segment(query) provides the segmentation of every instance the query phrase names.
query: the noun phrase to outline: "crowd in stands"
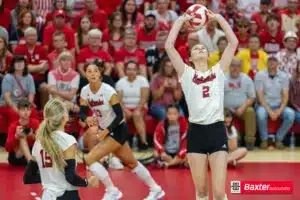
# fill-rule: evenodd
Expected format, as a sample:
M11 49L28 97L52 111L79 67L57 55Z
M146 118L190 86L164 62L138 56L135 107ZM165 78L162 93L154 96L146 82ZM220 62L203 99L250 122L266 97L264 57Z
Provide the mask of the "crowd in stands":
M173 160L165 155L162 156L171 167L174 162L184 163L184 151L179 142L186 137L188 111L177 75L164 49L164 44L173 22L191 5L195 3L201 4L222 15L229 22L239 41L236 55L228 69L226 76L224 105L234 117L244 121L245 129L244 141L247 149L252 150L257 139L256 134L258 129L261 149L268 149L268 119L274 120L281 119L282 124L276 134L275 148L284 149L283 139L294 123L300 123L300 13L299 0L141 0L0 0L0 77L1 83L0 114L7 116L9 125L6 149L10 154L10 163L18 163L20 157L25 154L25 163L29 158L28 151L31 147L37 125L36 117L49 98L59 98L64 102L70 114L75 116L79 112L78 97L82 88L88 83L84 71L86 64L96 59L105 61L105 72L102 80L116 89L127 121L133 124L143 147L148 146L145 116L150 115L159 122L154 135L155 157L161 157L166 148L171 149L170 153L178 159ZM186 63L191 66L189 59L189 48L198 43L204 44L210 52L209 66L213 67L220 59L227 44L225 35L216 22L212 21L199 31L192 30L185 24L180 31L175 46ZM168 124L170 120L169 111L166 107L172 103L178 104L178 123Z

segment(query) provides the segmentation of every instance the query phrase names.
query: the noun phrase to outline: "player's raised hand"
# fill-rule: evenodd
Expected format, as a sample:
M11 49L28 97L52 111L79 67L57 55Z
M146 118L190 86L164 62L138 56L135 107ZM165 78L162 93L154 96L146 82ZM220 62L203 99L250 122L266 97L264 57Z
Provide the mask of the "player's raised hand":
M193 19L194 15L193 13L191 14L184 13L184 14L180 16L180 19L184 22L186 22L192 19Z
M217 18L218 14L216 14L210 10L207 10L207 14L209 21L217 21Z
M95 188L99 186L99 181L97 177L93 176L92 175L89 179L88 177L88 187Z

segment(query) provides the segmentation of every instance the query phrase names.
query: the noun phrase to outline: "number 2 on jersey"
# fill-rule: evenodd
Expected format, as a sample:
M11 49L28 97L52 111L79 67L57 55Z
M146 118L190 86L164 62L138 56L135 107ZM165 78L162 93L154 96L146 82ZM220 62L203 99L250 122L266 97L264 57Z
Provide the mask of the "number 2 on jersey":
M50 156L43 150L41 150L40 153L42 160L42 167L45 168L51 168L52 166L52 160Z
M206 98L210 96L209 92L210 88L209 86L203 86L202 89L202 94L203 98Z

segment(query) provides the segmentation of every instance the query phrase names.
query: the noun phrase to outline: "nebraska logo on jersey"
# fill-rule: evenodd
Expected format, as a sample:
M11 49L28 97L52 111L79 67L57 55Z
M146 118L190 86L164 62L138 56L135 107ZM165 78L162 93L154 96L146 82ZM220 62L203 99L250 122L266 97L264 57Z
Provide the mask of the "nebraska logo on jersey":
M197 73L195 73L193 78L192 80L195 84L200 85L200 84L209 82L214 80L216 77L215 73L213 73L204 78L202 75L200 78L197 76Z
M99 106L104 104L104 101L102 100L98 100L96 101L92 100L90 101L89 99L89 104L92 108L93 107Z

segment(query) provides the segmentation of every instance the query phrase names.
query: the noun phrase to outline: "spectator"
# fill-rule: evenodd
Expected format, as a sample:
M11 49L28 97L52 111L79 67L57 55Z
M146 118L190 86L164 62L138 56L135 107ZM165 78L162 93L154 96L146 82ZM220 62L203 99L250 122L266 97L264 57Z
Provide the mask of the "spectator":
M295 24L297 29L296 33L299 40L300 36L300 19L298 19ZM300 44L299 42L297 46L300 46L299 44Z
M238 0L237 3L237 8L244 14L247 19L251 19L250 18L253 14L254 13L259 11L260 5L260 0L250 0L244 1Z
M24 55L27 61L29 74L30 73L31 73L34 79L35 86L36 90L40 92L38 97L41 99L36 99L36 103L38 107L38 108L43 107L43 105L47 102L48 98L47 97L47 93L39 87L41 83L45 82L46 80L46 75L45 75L48 69L47 53L43 47L37 44L37 32L35 28L30 27L26 29L24 33L25 43L24 45L18 45L14 53L20 55Z
M120 11L122 14L123 25L126 27L136 28L143 27L144 16L140 12L139 13L137 8L136 1L134 0L124 0L122 5L120 9Z
M145 16L144 25L145 23L144 27L138 29L137 33L138 35L138 44L140 49L146 50L146 49L156 45L156 39L158 31L158 30L156 27L156 16L151 13L149 13Z
M36 23L34 15L29 10L25 9L23 9L20 14L18 20L18 24L17 29L10 32L10 43L12 51L13 52L14 52L17 45L23 45L26 43L24 37L24 32L27 28L31 27L35 28L36 27ZM39 36L38 36L38 40L39 42L41 41ZM39 34L40 31L38 31L38 34Z
M150 114L154 116L157 120L161 121L165 119L166 115L166 112L165 107L171 102L179 103L183 95L182 96L182 91L178 78L177 74L169 58L165 58L161 63L161 66L159 72L154 75L153 76L150 87L152 94L152 104L150 108ZM184 115L183 114L183 112L181 108L180 107L180 114Z
M247 149L243 147L238 147L238 133L236 129L232 123L233 121L233 117L231 113L228 109L225 109L224 114L225 127L226 129L228 140L228 151L229 149L228 163L234 165L232 166L236 166L237 162L238 161L245 157L247 153Z
M76 49L76 54L79 54L80 50L83 48L88 46L88 33L91 29L92 31L92 24L88 16L84 16L81 18L80 25L78 28L76 34L75 32Z
M189 36L188 25L186 24L184 24L179 31L178 36L175 42L175 48L178 49L182 46L186 44L188 41L188 34Z
M54 15L55 11L58 10L63 10L66 14L66 23L68 27L71 27L71 21L70 17L71 17L69 12L67 8L67 0L53 0L53 2L52 11L47 13L46 16L45 20L46 20L45 24L46 26L51 25L53 25Z
M250 35L258 35L259 31L260 31L260 27L257 25L255 21L250 21L250 27L249 31Z
M300 124L300 63L299 60L296 69L293 73L293 75L290 81L289 94L289 98L290 104L295 111L295 120L297 124Z
M22 10L25 9L29 10L34 14L33 10L32 12L33 6L32 0L19 0L16 7L12 10L10 14L11 14L11 31L13 31L17 29L18 21L19 16Z
M24 99L19 101L17 107L19 111L19 120L16 121L9 125L8 132L8 137L5 146L6 150L8 153L8 160L9 164L17 166L19 165L26 166L28 162L32 159L31 153L31 149L35 141L35 133L39 126L39 120L32 118L30 118L31 112L31 106L32 106L30 101Z
M9 44L9 37L8 32L4 27L0 26L0 36L4 38L7 44Z
M169 8L170 1L168 0L156 0L157 6L157 7L155 10L149 11L145 14L151 13L156 16L157 24L158 29L161 30L170 31L171 27L174 22L178 17L177 13L172 10L167 9Z
M255 22L260 29L262 30L266 30L267 28L266 20L267 18L271 13L270 9L271 9L272 6L271 3L272 0L260 0L260 11L255 13L251 16L251 21Z
M97 6L95 0L84 0L85 5L85 9L84 9L79 13L75 17L73 26L74 30L77 30L80 25L81 18L86 15L87 16L88 16L92 24L93 29L98 29L102 31L104 31L107 27L108 16L107 15L104 10L100 10Z
M96 2L100 9L103 9L107 14L109 16L114 12L117 10L119 10L121 6L122 2L122 0L112 0L108 1L98 0Z
M280 21L277 15L269 15L267 18L266 22L267 24L267 28L259 33L259 35L261 42L261 46L265 51L266 53L270 54L274 54L278 52L282 47L283 46L282 43L284 36L283 32L279 29L280 23Z
M180 13L182 13L186 12L187 9L194 4L199 4L204 6L210 9L209 6L210 8L210 0L198 0L194 1L186 0L178 0L177 3L178 4ZM176 1L171 1L174 2L176 3Z
M66 13L62 10L56 10L53 15L54 17L53 24L45 27L43 35L43 44L48 52L52 52L54 50L52 38L54 33L57 31L59 31L64 32L67 42L67 47L70 51L74 51L75 53L75 38L74 31L66 25Z
M272 120L276 120L280 117L283 121L280 128L276 134L276 148L281 149L285 148L282 142L284 138L293 124L295 117L295 112L291 108L287 106L288 100L288 94L289 80L287 75L283 72L278 69L278 61L275 56L271 55L268 60L268 69L258 72L255 77L255 84L257 92L258 97L259 105L256 110L258 127L260 135L261 141L261 148L265 150L268 146L268 117Z
M238 0L226 0L225 3L225 10L222 10L220 13L228 22L233 30L235 31L237 30L236 26L237 24L237 22L243 15L244 17L243 13L240 12L237 7Z
M224 106L230 110L235 117L244 121L245 127L245 138L244 136L246 146L248 150L253 150L255 144L256 124L256 119L255 112L252 106L254 102L255 98L255 91L254 84L249 76L241 72L241 68L242 64L241 60L234 58L231 63L230 68L230 72L226 74L225 88L224 95Z
M165 168L178 166L183 164L189 166L186 157L187 149L186 151L187 139L187 134L188 124L187 120L183 117L179 116L179 106L175 104L171 104L166 107L167 118L163 121L158 124L155 131L154 136L154 144L155 148L153 157L159 161L157 162L162 162L163 167Z
M298 62L297 54L296 50L298 41L299 40L295 32L290 31L286 33L283 40L284 46L285 48L280 50L277 54L277 57L279 61L279 69L287 73L290 78L294 72L296 67L297 67L297 60Z
M12 10L16 8L18 0L3 0L2 2L4 3L4 7L10 10Z
M1 86L2 80L5 75L9 69L9 66L12 60L12 54L9 52L7 42L4 37L0 36L0 86ZM1 92L1 88L0 89L0 94Z
M67 9L70 10L70 14L72 19L74 19L81 11L85 9L85 0L67 0ZM72 27L76 30L77 27Z
M155 73L159 70L159 66L162 59L164 59L167 55L165 51L164 45L167 37L168 36L168 32L166 31L158 31L158 32L156 36L156 45L154 46L152 46L146 49L146 54L145 52L146 58L146 62L148 69L148 73L149 77L152 77L154 73Z
M112 61L111 57L107 52L103 51L101 47L102 33L99 29L93 29L89 31L88 36L88 47L83 48L80 52L77 59L78 66L78 70L83 79L85 79L85 83L87 83L85 78L84 65L88 63L92 62L97 59L105 62L105 70L104 74L106 75L110 75L112 68Z
M114 56L114 53L120 49L123 45L123 41L124 31L125 31L123 22L122 17L122 13L120 12L115 12L110 16L109 21L108 29L105 30L103 34L103 41L102 39L103 45L103 50L110 53L110 55Z
M124 45L115 53L115 57L116 69L118 73L119 78L121 78L125 76L124 67L124 63L125 63L131 60L137 62L138 64L139 74L145 77L147 77L147 70L145 56L145 52L137 47L137 34L135 30L136 29L128 28L125 30L124 39Z
M146 130L145 121L145 116L148 110L149 88L149 84L148 80L144 77L138 75L138 67L137 63L133 61L130 61L125 64L126 76L120 79L116 84L116 89L122 106L124 111L125 117L127 121L132 120L143 145L146 146L147 144Z
M35 94L35 90L34 83L32 76L28 73L28 69L27 65L26 60L23 56L16 55L13 59L10 67L8 73L4 76L2 84L2 93L0 99L0 113L5 116L6 116L8 120L8 125L19 119L18 112L19 114L18 103L21 99L26 99L32 103L33 103ZM31 117L36 117L37 113L33 105L31 108L32 110Z
M280 11L282 26L281 24L282 31L286 32L291 31L296 32L297 30L296 25L296 21L300 18L299 1L297 0L288 0L287 4L287 8L281 11Z
M250 24L247 18L242 18L237 24L237 32L235 33L237 38L238 38L239 42L238 51L240 51L248 47L250 35L248 32L250 27Z
M239 52L236 56L238 58L243 61L242 68L242 72L250 76L250 78L254 79L255 74L259 71L263 69L267 66L267 57L268 57L267 53L260 49L260 40L259 36L255 35L252 35L249 39L249 48L243 50Z
M61 52L68 51L67 47L67 43L65 38L65 34L62 32L58 31L53 34L53 44L55 49L49 54L48 53L49 71L53 70L51 69L56 69L59 64L57 61L57 59ZM72 59L72 69L76 69L76 63L74 59ZM73 52L69 52L73 55L73 58L75 58L75 54Z
M218 47L217 46L217 41L218 41L220 37L225 36L224 32L217 28L216 26L216 22L212 21L210 21L205 27L196 32L190 34L189 37L189 42L191 42L193 46L200 43L206 46L206 47L210 53L216 51Z
M217 42L218 50L211 53L209 57L209 68L210 68L216 65L220 60L224 51L227 46L228 42L227 38L224 36L223 36L219 38Z
M61 53L60 52L58 59L59 66L55 69L51 70L48 75L48 82L47 91L49 92L50 98L57 98L61 100L65 103L66 108L69 112L78 113L79 111L79 107L76 103L76 96L79 86L79 74L75 71L72 68L72 63L74 58L70 52L65 51Z
M0 3L0 26L4 27L7 30L9 30L9 26L11 22L10 11L9 9L4 6L5 2L4 4L3 0Z
M36 15L37 22L41 22L39 23L44 24L46 21L46 14L50 12L52 8L53 0L34 0L33 2L32 0L34 12L38 15Z

